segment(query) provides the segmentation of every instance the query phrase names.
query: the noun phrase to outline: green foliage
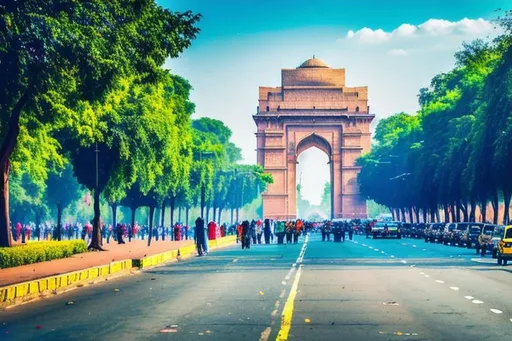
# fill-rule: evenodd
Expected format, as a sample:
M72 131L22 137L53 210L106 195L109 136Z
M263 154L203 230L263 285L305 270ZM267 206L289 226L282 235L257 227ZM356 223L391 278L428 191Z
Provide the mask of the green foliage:
M0 268L14 267L29 264L63 258L69 257L75 254L86 252L88 248L84 240L72 240L70 241L61 241L39 242L35 242L24 245L17 245L13 247L6 247L0 248Z
M378 123L375 135L377 143L371 152L359 158L357 162L362 168L358 178L362 194L389 208L406 209L410 211L436 212L440 207L456 206L467 213L468 206L474 207L478 202L485 206L489 200L497 200L500 190L506 199L511 197L512 190L509 172L512 156L510 132L510 113L512 109L512 82L511 61L512 47L510 39L502 37L492 44L478 40L464 44L462 50L456 54L456 68L449 72L434 77L429 88L421 89L419 96L421 110L417 115L397 114ZM464 219L475 219L465 215Z

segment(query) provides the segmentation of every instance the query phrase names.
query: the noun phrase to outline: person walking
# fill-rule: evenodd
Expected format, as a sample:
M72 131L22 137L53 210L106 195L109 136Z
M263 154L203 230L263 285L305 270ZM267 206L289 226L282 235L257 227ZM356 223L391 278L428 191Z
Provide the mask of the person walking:
M242 249L250 249L251 238L250 233L250 226L249 221L246 220L242 222L241 237Z
M118 244L125 244L125 243L123 239L124 235L124 226L120 223L118 223L116 228L116 232Z
M203 254L205 240L205 233L204 220L200 217L198 217L195 222L194 238L195 240L198 256L202 256Z
M263 225L260 219L256 223L256 235L258 244L261 244L262 242L261 237L262 239L263 229Z
M265 244L269 244L270 242L270 236L271 232L270 223L270 218L269 220L268 218L264 220L264 227L263 231Z

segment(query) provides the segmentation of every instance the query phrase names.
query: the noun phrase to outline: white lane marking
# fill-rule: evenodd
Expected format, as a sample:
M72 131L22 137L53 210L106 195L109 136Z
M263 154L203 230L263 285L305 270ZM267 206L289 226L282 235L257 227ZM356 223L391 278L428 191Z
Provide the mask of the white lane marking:
M425 249L423 249L423 251L428 251Z
M386 252L382 251L380 252L383 254Z
M283 284L281 285L286 285L288 283L285 281L280 282Z
M369 246L370 249L375 249L371 246Z
M503 312L501 310L495 309L490 309L490 311L496 314L502 314Z
M374 249L375 252L379 252L379 249Z
M407 262L408 261L402 260L401 263L406 264Z
M271 333L271 327L267 327L261 334L259 341L266 341L268 340Z
M426 275L425 273L425 277L428 278L431 276L427 274Z
M393 255L389 256L392 258L395 258L395 256Z
M483 304L484 302L480 300L476 300L476 299L472 301L472 303L477 304Z
M457 291L460 289L457 287L452 287L454 286L450 287L451 290Z
M363 244L361 245L366 247L367 245L363 243Z
M281 292L280 296L279 297L280 299L284 298L286 290L284 288Z
M468 300L472 300L475 298L472 296L465 296L464 298Z
M425 273L423 272L418 273L421 275L425 275Z
M356 241L353 242L356 244L358 244L358 242Z
M418 246L414 245L411 247L415 248Z
M445 282L441 280L435 280L436 283L444 284Z
M416 267L415 266L414 264L409 266L412 268Z
M512 318L511 317L510 322L512 322Z

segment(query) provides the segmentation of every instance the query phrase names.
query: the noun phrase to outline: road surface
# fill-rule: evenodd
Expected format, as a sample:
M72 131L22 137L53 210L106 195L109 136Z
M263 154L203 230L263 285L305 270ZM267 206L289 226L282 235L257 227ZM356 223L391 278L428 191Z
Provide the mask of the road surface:
M214 252L205 257L199 257L153 269L139 274L72 291L67 293L0 312L0 340L219 340L274 340L278 339L319 341L326 340L512 340L512 267L498 267L490 258L480 259L473 250L427 243L418 239L374 240L359 236L343 243L322 242L319 235L313 234L296 245L253 245L250 250L243 250L238 246Z

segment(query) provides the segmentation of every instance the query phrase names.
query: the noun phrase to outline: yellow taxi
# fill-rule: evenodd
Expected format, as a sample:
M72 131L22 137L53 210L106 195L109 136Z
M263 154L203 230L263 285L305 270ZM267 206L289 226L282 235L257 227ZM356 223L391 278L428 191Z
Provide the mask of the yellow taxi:
M497 259L498 265L507 265L507 261L512 259L512 224L504 228L503 236L501 240L498 244L497 255Z

